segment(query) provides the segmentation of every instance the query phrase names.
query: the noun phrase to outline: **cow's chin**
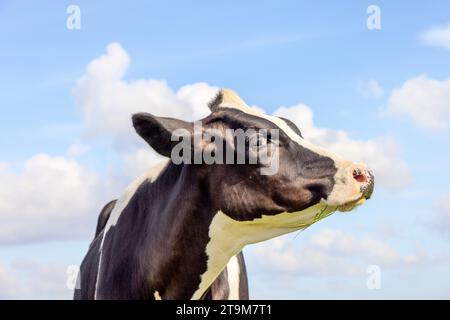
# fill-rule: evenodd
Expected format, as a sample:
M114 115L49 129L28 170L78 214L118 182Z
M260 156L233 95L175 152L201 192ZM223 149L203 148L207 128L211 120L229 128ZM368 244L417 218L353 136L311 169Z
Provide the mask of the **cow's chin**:
M351 211L358 206L362 205L366 200L364 197L360 197L360 198L348 202L341 205L337 206L337 210L341 212L347 212Z

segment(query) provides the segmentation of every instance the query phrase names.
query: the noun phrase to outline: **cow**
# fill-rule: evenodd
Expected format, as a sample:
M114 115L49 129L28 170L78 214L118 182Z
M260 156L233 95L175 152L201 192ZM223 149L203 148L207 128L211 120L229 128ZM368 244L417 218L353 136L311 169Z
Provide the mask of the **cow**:
M155 167L132 183L118 200L107 204L98 218L96 234L80 267L78 286L73 296L77 299L249 299L248 286L242 250L245 246L305 228L337 211L350 211L371 197L374 186L374 176L365 164L349 161L304 139L298 127L288 119L265 114L258 109L249 107L233 90L222 89L209 104L211 114L195 123L200 123L202 133L213 128L222 138L224 143L220 144L195 133L195 124L177 119L155 116L148 113L140 113L132 115L132 123L137 133L158 153L171 159ZM173 161L174 150L180 145L180 133L193 139L192 148L219 154L224 145L235 153L232 159L238 158L237 153L242 152L246 160L250 157L252 144L269 151L265 160L241 163ZM239 151L237 136L226 134L230 130L254 130L245 140L243 151ZM276 161L276 171L269 174L261 173ZM276 136L259 132L277 132Z

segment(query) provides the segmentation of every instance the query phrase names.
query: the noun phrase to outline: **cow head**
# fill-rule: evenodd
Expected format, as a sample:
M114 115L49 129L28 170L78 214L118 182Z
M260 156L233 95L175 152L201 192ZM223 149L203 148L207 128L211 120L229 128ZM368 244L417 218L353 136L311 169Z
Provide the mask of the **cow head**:
M337 210L348 211L361 204L372 195L374 184L374 177L366 165L347 160L331 152L316 146L304 139L299 128L288 119L268 115L248 106L232 90L221 90L217 96L210 104L211 114L197 123L192 123L170 118L156 117L147 113L141 113L133 115L133 123L137 132L159 153L172 158L184 152L180 165L194 166L207 187L208 195L213 207L235 221L245 222L256 221L268 228L271 226L288 231L305 227ZM204 155L215 156L215 162L207 161L208 157L199 156L200 161L195 161L197 151ZM188 145L194 152L179 149L181 140L188 141ZM244 163L239 163L239 159L245 159ZM243 134L243 140L237 133Z

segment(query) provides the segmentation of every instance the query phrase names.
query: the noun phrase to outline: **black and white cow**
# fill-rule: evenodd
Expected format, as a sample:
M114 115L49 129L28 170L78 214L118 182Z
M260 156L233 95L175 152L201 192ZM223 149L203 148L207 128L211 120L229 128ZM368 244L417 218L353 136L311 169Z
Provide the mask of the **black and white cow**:
M79 288L75 292L76 299L248 299L247 278L241 251L245 245L262 241L306 227L336 211L349 211L371 197L374 184L373 176L366 166L346 160L303 139L300 130L289 120L265 114L248 106L232 90L222 90L210 104L211 114L200 121L203 129L213 128L220 133L230 129L278 130L279 134L275 142L271 136L258 137L258 145L270 146L276 143L278 152L278 171L271 175L262 175L260 171L271 163L233 164L196 164L167 162L154 168L131 184L122 196L105 207L99 217L96 235L80 267ZM138 134L159 153L169 158L176 143L172 137L175 130L182 128L185 132L194 133L193 123L170 118L156 117L147 113L133 115L133 124ZM211 149L212 141L201 140L196 148ZM237 140L224 134L225 144L234 145Z

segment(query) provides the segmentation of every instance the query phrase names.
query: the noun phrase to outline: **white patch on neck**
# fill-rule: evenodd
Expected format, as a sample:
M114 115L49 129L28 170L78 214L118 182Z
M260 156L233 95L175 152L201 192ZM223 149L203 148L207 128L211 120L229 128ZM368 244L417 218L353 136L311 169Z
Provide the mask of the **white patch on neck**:
M239 294L240 285L239 287L240 279L240 270L239 261L236 255L229 260L229 261L226 267L227 271L227 276L228 280L229 290L228 300L239 300L240 297Z
M168 160L156 165L143 175L134 181L127 187L125 191L117 201L104 228L103 233L102 241L100 247L100 254L95 287L95 300L97 297L97 287L102 259L102 251L105 237L109 229L116 224L122 212L126 207L134 195L141 184L145 181L154 182L159 175L168 164Z
M209 227L209 234L210 240L206 247L206 253L208 257L207 266L207 270L201 276L201 281L199 287L192 296L192 299L200 299L213 282L223 270L229 261L231 257L239 253L245 245L264 241L275 237L284 234L309 227L312 224L332 214L336 209L336 207L330 206L321 200L321 202L302 211L290 213L287 212L274 215L264 215L260 218L248 221L236 221L220 211L215 215Z

